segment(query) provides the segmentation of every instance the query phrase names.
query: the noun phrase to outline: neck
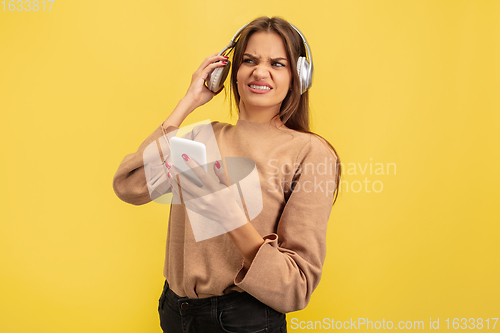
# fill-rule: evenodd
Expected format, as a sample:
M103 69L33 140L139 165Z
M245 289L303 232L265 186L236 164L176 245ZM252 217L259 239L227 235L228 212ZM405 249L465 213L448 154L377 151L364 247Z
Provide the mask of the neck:
M270 108L265 108L253 107L252 109L248 109L245 104L240 101L239 108L239 119L251 122L258 123L272 123L276 125L282 125L280 118L275 116L279 114L280 105Z

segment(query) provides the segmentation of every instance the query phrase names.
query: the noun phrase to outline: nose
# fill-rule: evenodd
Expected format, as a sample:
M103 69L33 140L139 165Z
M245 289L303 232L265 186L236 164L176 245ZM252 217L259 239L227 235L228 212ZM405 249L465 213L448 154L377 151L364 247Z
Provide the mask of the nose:
M258 81L266 78L269 77L269 71L267 68L266 64L263 63L259 63L261 64L256 65L254 69L253 74L254 78Z

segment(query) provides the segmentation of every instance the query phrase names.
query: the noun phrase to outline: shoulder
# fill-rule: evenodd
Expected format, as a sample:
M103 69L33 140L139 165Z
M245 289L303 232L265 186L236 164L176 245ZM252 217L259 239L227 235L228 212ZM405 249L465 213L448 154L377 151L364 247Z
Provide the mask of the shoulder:
M329 144L325 139L318 135L313 133L308 133L300 132L295 130L287 129L294 137L293 139L294 145L297 150L297 158L298 162L304 159L323 159L325 158L330 159L335 163L338 158L336 154L332 149Z

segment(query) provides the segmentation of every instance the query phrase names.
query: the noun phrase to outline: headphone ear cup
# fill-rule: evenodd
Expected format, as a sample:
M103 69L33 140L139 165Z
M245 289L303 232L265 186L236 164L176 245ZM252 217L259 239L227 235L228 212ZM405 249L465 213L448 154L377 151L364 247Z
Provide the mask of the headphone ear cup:
M311 86L312 84L312 67L306 58L304 61L304 64L302 68L303 71L302 74L304 81L304 87L303 92L307 91Z
M226 78L227 78L229 71L231 62L228 60L226 65L223 67L218 67L213 70L207 77L206 81L208 89L215 93L220 90L223 86Z
M308 74L309 64L307 61L306 57L299 57L297 61L297 70L300 84L300 88L301 94L305 92L309 87L308 80Z

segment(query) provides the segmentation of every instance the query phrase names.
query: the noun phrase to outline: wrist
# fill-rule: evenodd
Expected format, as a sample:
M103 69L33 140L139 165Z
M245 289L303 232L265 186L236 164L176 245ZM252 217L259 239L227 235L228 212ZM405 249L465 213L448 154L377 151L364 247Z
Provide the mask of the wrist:
M181 99L176 106L169 116L161 125L164 130L166 130L169 126L173 126L180 127L182 123L190 113L194 110L186 100L182 99Z
M187 95L185 95L180 101L178 105L179 108L180 106L180 110L185 113L185 116L187 116L192 112L198 107L195 102L194 99Z

